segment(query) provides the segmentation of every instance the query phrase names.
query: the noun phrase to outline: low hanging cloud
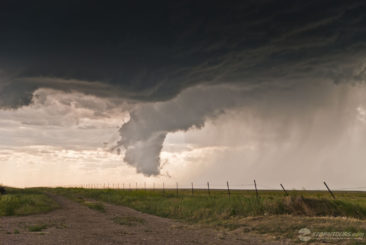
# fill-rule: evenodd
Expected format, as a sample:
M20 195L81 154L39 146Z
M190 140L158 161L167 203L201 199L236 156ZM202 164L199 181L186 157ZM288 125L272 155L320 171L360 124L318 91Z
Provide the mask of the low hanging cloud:
M124 160L130 165L135 167L138 172L148 176L153 175L158 175L160 172L160 155L164 141L168 133L179 131L186 131L192 128L202 128L207 120L212 120L223 114L227 110L247 104L254 99L261 99L255 95L257 90L261 91L262 87L254 88L247 88L232 86L223 86L206 87L196 87L185 90L175 98L171 100L163 102L148 103L139 105L130 113L130 120L121 127L120 132L121 138L116 147L122 146L126 149Z
M121 100L115 101L111 99L101 98L76 92L67 93L57 90L43 89L39 89L34 92L31 104L14 110L0 110L0 131L1 137L0 144L0 148L21 146L44 145L61 147L65 149L94 149L99 147L103 147L104 142L112 142L111 136L115 134L116 139L113 138L113 142L118 141L118 129L124 120L128 119L128 111L129 107Z
M204 126L205 122L208 118L213 118L223 113L225 108L229 108L237 105L246 98L241 98L245 93L240 89L228 88L220 86L211 88L202 87L189 89L180 94L174 99L169 101L145 104L139 106L130 113L130 120L120 128L121 140L117 146L123 146L126 150L125 156L124 160L129 164L136 167L137 171L146 175L155 175L159 174L160 162L160 153L167 133L181 130L185 131L193 127L200 128Z
M294 158L295 153L287 153L286 148L303 156L301 162L313 161L312 154L320 155L325 148L328 152L351 139L348 134L361 126L356 121L362 122L363 108L366 104L363 94L366 90L365 85L335 84L331 81L310 81L305 80L300 83L281 83L276 86L259 86L255 88L246 88L229 86L203 87L196 87L185 90L174 99L168 101L140 104L130 113L130 120L124 124L120 130L121 139L115 147L122 147L126 150L124 161L146 176L159 175L163 166L160 156L167 134L176 132L203 128L207 122L215 122L218 118L221 124L224 118L230 118L231 113L240 111L243 118L241 127L231 129L229 136L233 136L233 132L246 128L252 128L252 135L248 133L247 144L261 145L257 157L268 160L265 155L269 154L275 159L281 159L285 162L284 156L289 155ZM207 146L221 145L223 139L204 136L213 142L206 142ZM224 144L236 148L235 137ZM351 152L353 149L344 149Z

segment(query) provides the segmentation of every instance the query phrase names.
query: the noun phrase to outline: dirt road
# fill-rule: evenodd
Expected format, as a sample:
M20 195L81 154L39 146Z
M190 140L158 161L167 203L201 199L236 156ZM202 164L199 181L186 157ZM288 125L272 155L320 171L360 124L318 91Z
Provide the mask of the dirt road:
M50 196L59 204L61 208L49 213L45 214L17 217L0 217L0 245L11 244L68 244L72 245L103 244L278 244L280 243L267 242L257 237L236 236L227 234L221 231L219 232L213 229L201 228L184 224L179 222L142 213L125 207L112 205L104 203L105 213L97 211L63 197L62 196Z

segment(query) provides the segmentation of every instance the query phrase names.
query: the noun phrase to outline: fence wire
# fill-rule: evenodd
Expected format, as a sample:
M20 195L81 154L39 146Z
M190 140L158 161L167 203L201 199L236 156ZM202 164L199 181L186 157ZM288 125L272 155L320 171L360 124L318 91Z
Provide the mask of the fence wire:
M201 183L198 184L192 183L187 184L187 183L182 184L178 183L174 184L161 182L162 183L147 183L131 182L129 183L100 183L92 184L70 185L64 185L58 187L73 188L78 188L101 189L125 189L138 190L169 189L176 189L180 190L195 189L200 190L204 189L221 190L227 189L228 187L227 183L223 184L217 184L208 182L209 186L208 187L207 182L203 184ZM230 190L254 190L255 188L254 182L242 184L238 183L232 183L228 182ZM357 186L353 187L349 186L345 187L333 186L335 187L330 186L331 189L335 191L366 191L366 186ZM271 186L262 184L257 182L257 190L282 190L280 184L277 186ZM284 186L288 191L295 190L308 190L306 189L298 189ZM310 190L327 190L324 186L319 185L319 189L307 189Z

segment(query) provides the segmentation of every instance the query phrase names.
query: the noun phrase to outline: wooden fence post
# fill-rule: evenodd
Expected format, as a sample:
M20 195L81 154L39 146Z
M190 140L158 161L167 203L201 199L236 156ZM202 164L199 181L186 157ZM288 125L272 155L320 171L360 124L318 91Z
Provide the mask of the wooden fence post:
M333 198L334 199L336 199L334 194L333 193L330 189L325 181L323 181L323 182L326 187L328 191L331 195Z
M257 200L259 197L258 191L257 188L256 181L254 178L254 183L256 194Z
M194 193L193 182L191 183L192 189L192 196Z
M230 199L230 193L229 182L227 180L227 187L229 199Z
M282 182L280 185L285 193L285 197L286 196L290 195L288 193L282 184Z
M210 191L209 182L207 182L208 194L210 197Z

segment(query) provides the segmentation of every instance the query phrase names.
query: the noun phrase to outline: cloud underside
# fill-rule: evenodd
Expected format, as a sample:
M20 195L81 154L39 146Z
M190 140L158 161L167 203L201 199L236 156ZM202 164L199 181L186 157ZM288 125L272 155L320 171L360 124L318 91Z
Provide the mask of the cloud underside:
M14 14L7 15L11 20L2 33L0 50L0 109L14 109L34 104L41 91L60 91L91 96L113 104L113 108L119 103L129 101L130 121L124 124L120 130L121 139L116 147L122 146L126 150L124 160L145 175L159 175L161 166L160 155L164 141L169 133L203 127L208 120L212 121L231 110L247 108L253 114L265 120L275 120L277 114L290 115L281 119L291 125L293 118L302 113L308 117L302 117L304 123L295 122L301 128L305 128L314 111L330 96L338 96L341 104L344 97L342 83L350 84L361 83L366 79L366 64L364 58L366 54L366 3L359 1L266 1L244 2L225 6L215 1L205 2L186 1L182 3L166 3L160 6L149 3L141 7L132 3L125 7L111 5L103 8L75 3L72 7L61 4L55 8L47 3L30 12L26 6ZM82 11L86 5L89 11ZM96 110L103 114L103 108ZM28 27L33 32L25 32ZM63 18L66 12L69 18ZM345 111L339 110L340 116Z
M363 59L365 53L366 27L364 12L366 4L362 1L332 2L323 1L248 2L233 4L222 8L221 4L214 1L207 4L187 1L186 3L167 3L161 6L137 6L130 4L124 8L112 5L101 9L88 4L90 11L77 11L86 6L76 4L71 7L76 12L70 12L70 6L60 4L56 9L46 4L33 12L20 10L22 16L10 15L9 25L4 29L0 43L0 106L4 108L15 108L30 103L34 91L39 88L52 88L67 91L75 91L107 97L121 97L146 101L158 101L171 99L186 88L199 85L234 83L249 87L270 83L307 77L329 79L335 82L348 81L363 81L365 77L365 67ZM24 25L28 25L33 33L24 32ZM153 16L149 14L151 7L156 10ZM67 13L67 20L61 16Z

